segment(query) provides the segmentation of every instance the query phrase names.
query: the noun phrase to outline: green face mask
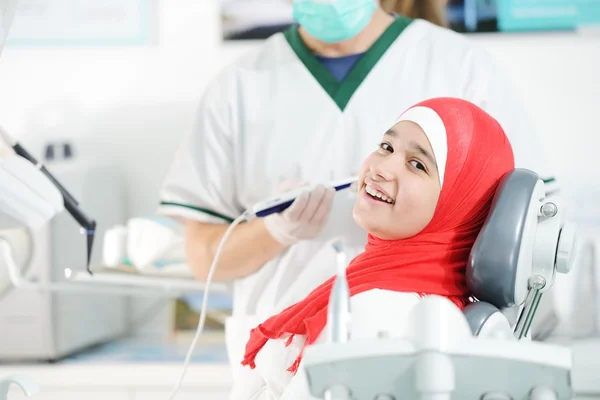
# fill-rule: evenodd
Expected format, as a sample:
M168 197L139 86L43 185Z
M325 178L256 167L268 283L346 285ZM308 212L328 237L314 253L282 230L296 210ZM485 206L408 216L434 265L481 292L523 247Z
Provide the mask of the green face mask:
M343 41L352 38L362 31L369 23L376 9L376 0L293 0L293 17L310 35L317 39L327 43L334 43Z

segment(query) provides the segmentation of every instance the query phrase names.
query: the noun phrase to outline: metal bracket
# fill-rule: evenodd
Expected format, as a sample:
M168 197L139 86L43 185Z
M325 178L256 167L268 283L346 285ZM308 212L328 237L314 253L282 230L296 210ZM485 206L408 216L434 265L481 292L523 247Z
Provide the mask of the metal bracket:
M544 277L537 275L530 277L528 284L529 288L524 304L524 307L519 317L514 331L515 337L519 340L526 336L531 326L540 301L543 293L541 291L546 285L546 281Z

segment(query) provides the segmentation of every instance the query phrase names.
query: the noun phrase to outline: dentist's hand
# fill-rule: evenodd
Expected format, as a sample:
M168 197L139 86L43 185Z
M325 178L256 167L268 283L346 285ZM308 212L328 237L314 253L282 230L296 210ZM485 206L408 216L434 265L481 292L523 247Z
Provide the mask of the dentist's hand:
M322 185L318 185L315 189L303 193L297 197L290 207L280 213L270 215L264 218L264 223L267 230L272 237L281 244L288 246L293 244L299 241L312 239L318 235L327 221L330 214L334 198L335 190L331 188L327 189ZM291 190L290 183L285 183L281 186L288 186L283 190Z

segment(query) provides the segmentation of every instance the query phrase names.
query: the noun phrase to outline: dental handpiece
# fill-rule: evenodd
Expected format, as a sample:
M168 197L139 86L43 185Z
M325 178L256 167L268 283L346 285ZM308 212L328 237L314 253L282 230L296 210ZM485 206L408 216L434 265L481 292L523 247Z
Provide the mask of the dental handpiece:
M255 204L247 213L248 218L255 217L262 218L272 214L281 212L290 207L297 197L304 192L313 190L318 185L311 185L302 187L283 193L277 195L267 200ZM345 179L328 183L324 185L327 188L332 188L338 191L350 188L358 179L357 177L351 177Z
M75 199L46 168L43 164L39 162L16 141L11 137L0 126L0 137L12 147L16 154L26 159L38 168L55 186L60 192L63 198L64 206L69 213L77 222L86 236L87 254L87 261L86 268L91 275L90 262L96 226L96 222L87 216L79 206L79 204Z
M342 238L333 241L332 246L336 254L336 275L333 283L328 306L327 322L329 341L335 343L342 343L348 341L350 337L351 325L350 294L348 282L346 276L347 259Z

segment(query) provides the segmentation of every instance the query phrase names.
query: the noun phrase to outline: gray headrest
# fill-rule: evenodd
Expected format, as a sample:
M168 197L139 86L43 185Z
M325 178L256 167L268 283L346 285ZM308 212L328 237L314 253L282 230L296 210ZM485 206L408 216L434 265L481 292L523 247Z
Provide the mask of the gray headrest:
M536 186L540 180L537 174L531 171L523 169L516 169L504 176L495 194L489 214L471 251L466 270L467 284L474 296L480 300L488 302L501 309L521 303L517 293L517 279L519 260L519 255L532 199L534 195Z
M496 307L486 302L481 301L468 304L463 311L469 325L474 336L478 336L481 330L491 316L499 311Z

